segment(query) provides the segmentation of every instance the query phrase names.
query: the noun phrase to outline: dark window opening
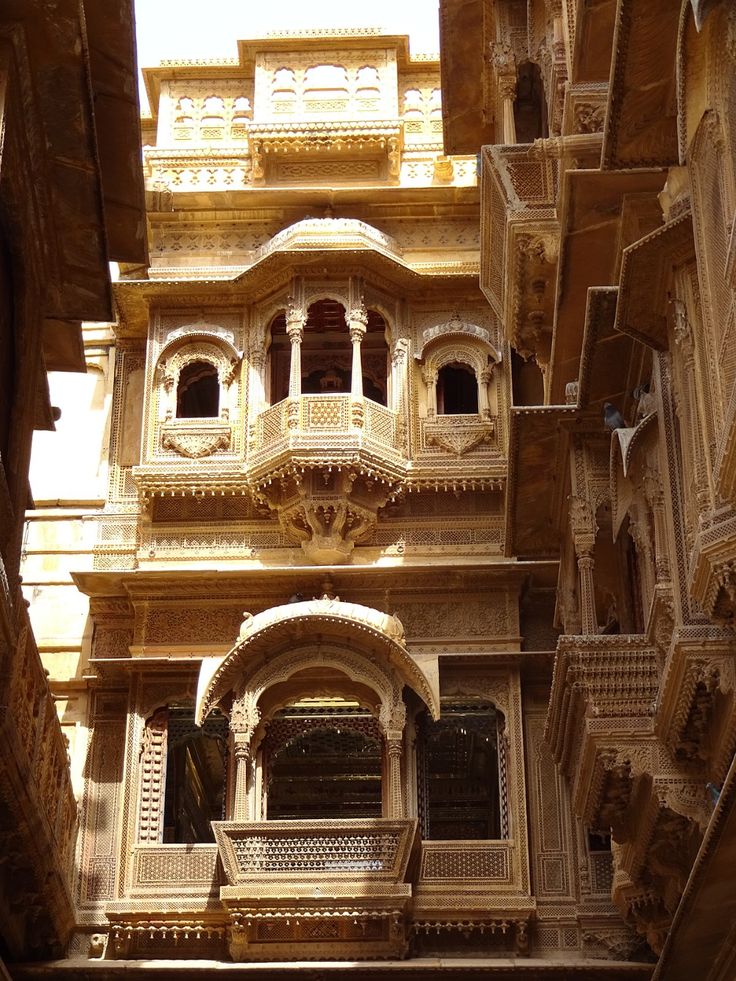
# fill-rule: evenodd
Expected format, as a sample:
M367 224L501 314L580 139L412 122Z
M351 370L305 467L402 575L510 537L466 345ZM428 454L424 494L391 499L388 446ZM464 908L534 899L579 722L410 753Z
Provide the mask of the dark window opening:
M343 306L335 300L323 299L309 306L301 348L301 394L349 394L351 390L352 362L352 347ZM387 405L387 386L389 350L386 338L386 323L379 313L369 309L367 329L361 344L362 375L364 396L383 405ZM274 318L270 325L271 342L269 348L267 374L267 390L270 403L274 404L288 397L291 353L291 344L286 332L285 314L281 313Z
M214 841L210 821L224 819L224 810L228 727L224 717L215 712L205 722L201 728L195 726L193 707L172 707L169 711L167 734L167 757L163 841L169 843L191 844Z
M587 832L587 839L588 849L590 853L611 852L611 838L610 834L603 834L590 831Z
M375 719L362 708L318 708L292 706L278 712L268 724L264 753L267 778L267 819L307 820L380 817L382 812L382 743Z
M514 102L514 115L517 143L531 143L536 139L548 136L547 109L543 85L539 67L531 62L523 62L518 66L516 98Z
M418 744L419 804L422 835L425 840L485 840L501 838L498 744L499 716L494 707L483 702L443 706L441 719L435 722L425 715L421 720Z
M513 404L519 406L544 405L544 382L541 370L533 358L525 360L519 355L517 351L512 349L511 354Z
M437 388L437 414L478 414L478 388L475 374L470 367L457 362L443 366L438 373Z
M216 418L219 414L219 403L220 389L217 370L211 363L200 361L195 361L185 366L180 373L177 391L177 418Z

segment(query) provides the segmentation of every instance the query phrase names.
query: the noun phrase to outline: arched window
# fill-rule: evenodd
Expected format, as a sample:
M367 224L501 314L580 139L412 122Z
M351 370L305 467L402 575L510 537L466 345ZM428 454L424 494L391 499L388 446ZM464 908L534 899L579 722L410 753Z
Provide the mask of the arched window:
M214 841L210 821L224 818L224 810L227 746L227 721L218 713L213 713L200 728L195 725L193 706L169 707L168 713L163 842L189 844Z
M421 828L423 840L484 840L502 838L499 750L500 715L492 704L472 701L466 704L456 703L443 706L441 718L435 722L425 715L420 721L418 743L418 793Z
M342 700L313 698L277 711L269 722L264 743L264 766L266 774L268 819L305 820L380 817L382 813L382 739L376 722L367 710Z
M478 388L476 376L470 366L459 362L452 362L440 368L437 378L437 414L473 414L478 413Z
M194 361L184 366L180 372L177 390L177 418L216 418L219 414L220 388L217 369L208 361Z

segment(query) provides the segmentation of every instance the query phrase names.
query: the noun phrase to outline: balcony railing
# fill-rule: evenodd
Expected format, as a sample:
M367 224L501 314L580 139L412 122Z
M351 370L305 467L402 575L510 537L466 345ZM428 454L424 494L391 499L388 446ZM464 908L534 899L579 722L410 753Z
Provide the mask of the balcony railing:
M256 874L260 882L287 879L292 882L302 879L326 878L359 878L364 881L386 881L398 883L403 881L416 829L416 821L383 819L337 819L318 822L273 821L265 822L212 822L227 879L231 886L248 885Z
M362 447L394 455L401 452L399 417L397 413L367 398L355 399L349 394L303 395L296 399L285 399L261 412L256 418L253 448L256 463L264 457L271 458L283 450L318 450L324 453L325 449L354 449Z

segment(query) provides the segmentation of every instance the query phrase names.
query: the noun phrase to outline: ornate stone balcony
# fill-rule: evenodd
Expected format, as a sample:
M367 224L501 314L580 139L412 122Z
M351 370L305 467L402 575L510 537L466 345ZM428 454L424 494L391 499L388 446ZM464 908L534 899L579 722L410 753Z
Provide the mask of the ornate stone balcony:
M653 710L658 688L656 649L648 644L645 635L581 635L560 637L558 645L545 737L561 770L570 777L575 809L587 826L607 832L613 827L615 833L623 824L633 789L633 776L654 770L654 761L650 759L653 736Z
M305 395L286 399L263 411L256 419L252 455L249 459L249 480L256 494L278 513L282 528L301 544L309 559L319 564L341 563L349 560L355 542L369 534L375 527L378 509L386 504L405 472L402 451L403 438L398 414L369 399L345 394Z
M407 949L406 913L412 890L405 878L417 835L416 819L374 819L314 821L310 822L277 821L261 822L212 822L228 884L220 888L220 898L228 913L228 942L233 961L270 959L359 958L404 955Z
M295 462L299 464L339 464L359 462L385 470L389 466L397 477L402 471L402 442L398 414L368 398L356 399L349 394L321 394L317 395L302 395L295 399L288 398L266 409L256 417L253 451L249 458L249 470L255 481L265 472L271 475L281 465Z
M529 923L535 914L536 903L525 886L522 865L524 858L515 839L480 841L422 841L419 876L413 899L413 927L418 934L431 934L440 930L454 932L473 931L497 935L505 946L513 945L517 953L528 953Z
M559 244L559 226L556 209L559 161L534 145L485 147L483 151L481 180L482 204L481 213L481 287L494 310L506 326L508 339L523 356L534 355L543 339L543 332L548 335L544 352L548 357L553 315L553 308Z

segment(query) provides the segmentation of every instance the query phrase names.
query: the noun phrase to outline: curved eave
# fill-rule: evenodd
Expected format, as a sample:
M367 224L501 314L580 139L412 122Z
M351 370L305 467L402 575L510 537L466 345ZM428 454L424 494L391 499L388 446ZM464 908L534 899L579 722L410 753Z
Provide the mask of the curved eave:
M148 328L148 313L151 304L157 301L172 305L192 305L192 293L201 298L203 292L212 293L207 302L213 306L231 306L247 299L248 303L257 302L286 285L294 274L320 273L336 266L343 270L348 266L359 266L363 274L373 274L405 292L426 291L427 287L440 288L477 285L479 271L460 268L457 272L414 269L401 259L373 246L352 244L349 248L332 247L328 248L288 245L262 256L240 273L227 279L137 280L118 281L113 287L123 333L145 335Z
M265 662L283 652L312 641L345 645L371 659L378 657L386 660L403 680L426 704L434 719L438 719L440 710L438 679L431 680L408 652L403 641L389 635L401 627L394 618L358 604L316 600L295 603L269 610L255 616L247 633L223 658L205 660L201 666L197 697L196 720L200 725L211 709L231 692L235 690Z

